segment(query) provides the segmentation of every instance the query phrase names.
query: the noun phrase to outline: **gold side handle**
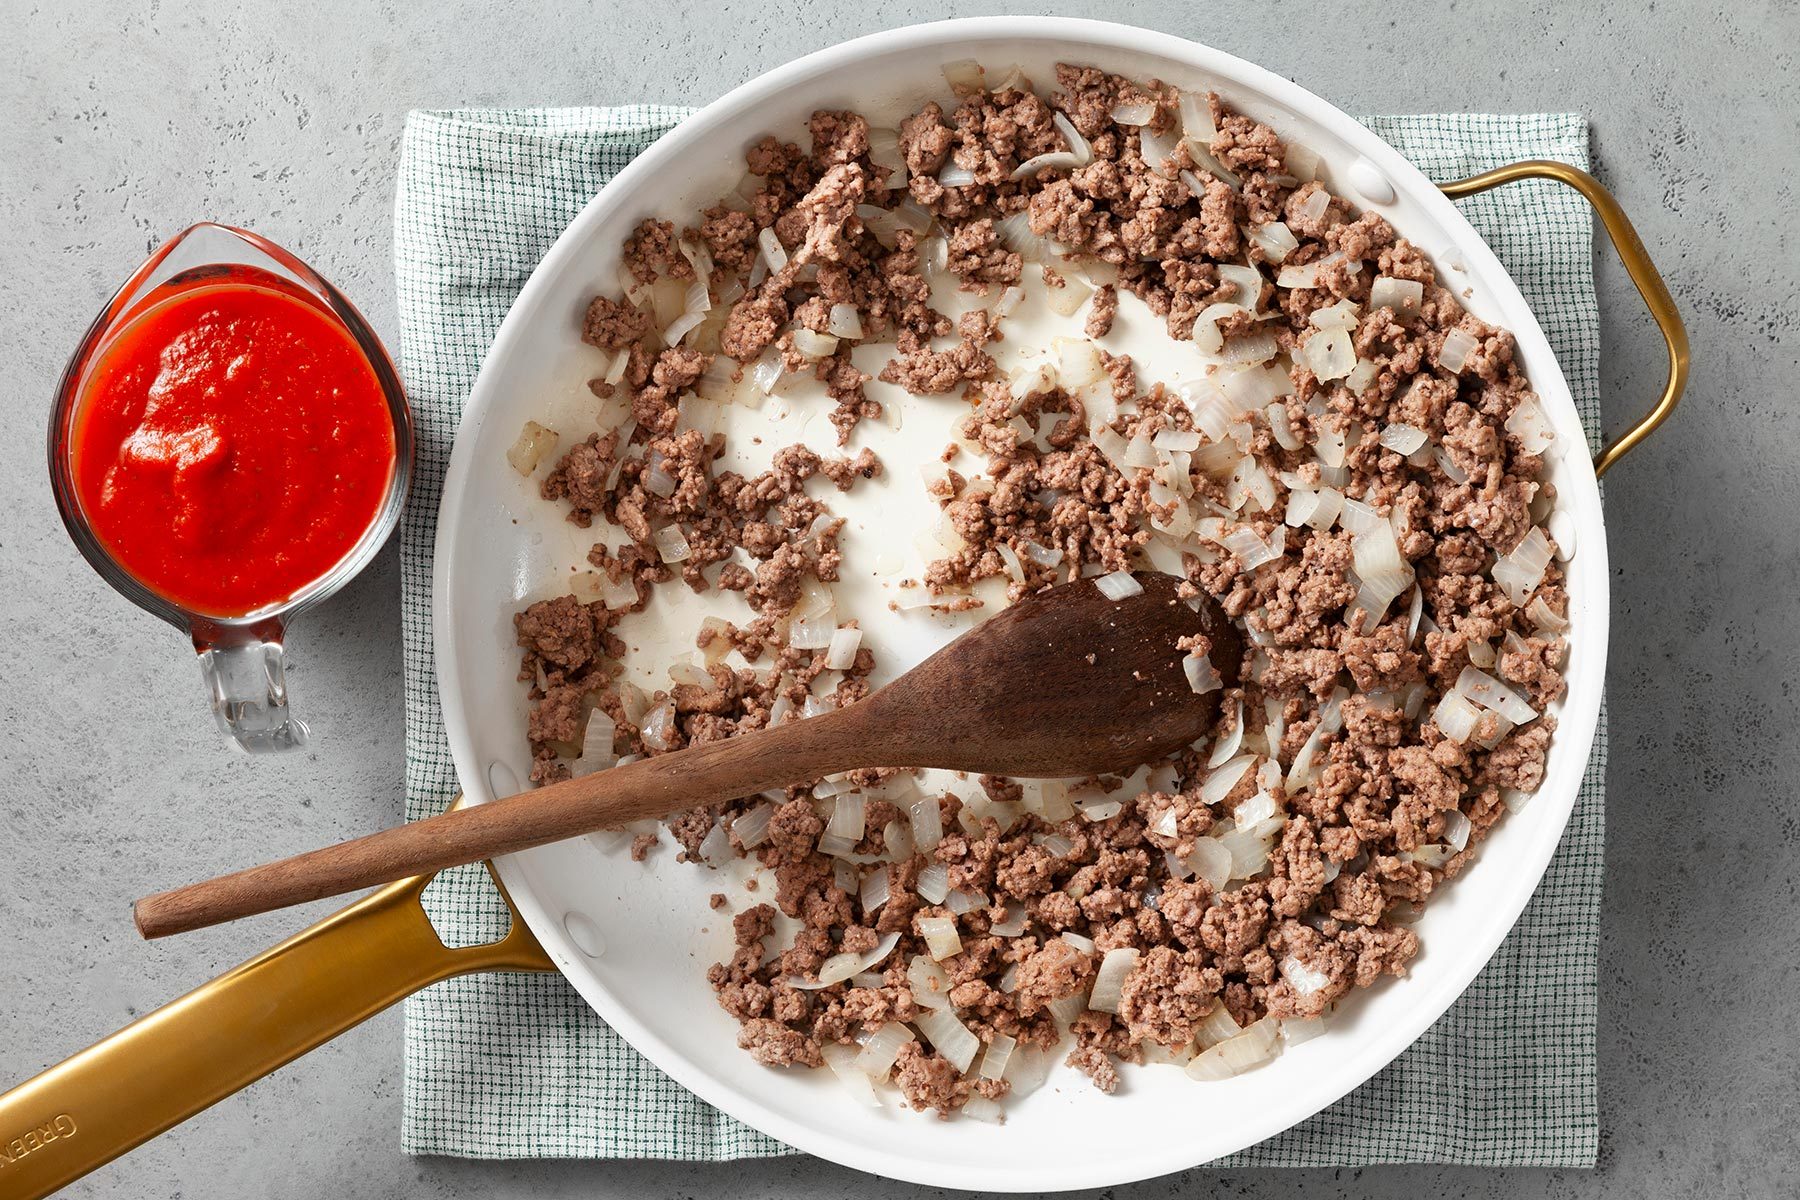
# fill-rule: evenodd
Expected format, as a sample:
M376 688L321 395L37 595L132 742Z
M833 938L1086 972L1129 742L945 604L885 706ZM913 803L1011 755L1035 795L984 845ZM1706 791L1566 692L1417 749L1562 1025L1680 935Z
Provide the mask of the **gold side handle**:
M0 1200L39 1200L427 986L463 974L481 971L548 971L555 967L514 910L509 935L491 944L452 950L441 942L421 906L425 877L390 885L0 1096Z
M1691 356L1685 327L1666 285L1629 218L1612 194L1591 175L1573 166L1553 160L1525 160L1439 186L1451 198L1467 196L1520 180L1548 178L1576 189L1592 205L1619 258L1647 306L1665 342L1668 355L1668 374L1661 396L1648 413L1596 455L1594 467L1597 478L1640 443L1673 413L1685 389Z

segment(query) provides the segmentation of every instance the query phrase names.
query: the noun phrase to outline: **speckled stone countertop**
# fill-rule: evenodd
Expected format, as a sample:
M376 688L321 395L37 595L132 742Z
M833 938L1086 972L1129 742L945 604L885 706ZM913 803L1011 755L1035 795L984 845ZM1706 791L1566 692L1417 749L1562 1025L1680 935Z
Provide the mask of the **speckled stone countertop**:
M130 931L128 903L147 891L384 826L402 805L398 574L392 554L297 628L289 680L317 739L305 754L258 762L230 754L207 718L194 657L181 638L107 590L63 536L42 469L42 423L62 363L102 299L157 241L199 217L246 223L303 253L393 337L390 209L403 116L410 107L657 100L697 104L793 56L880 27L1006 10L981 3L847 7L808 0L621 7L547 0L525 5L316 2L300 18L265 0L202 9L165 0L96 5L0 0L0 310L8 316L0 389L0 811L0 920L0 1087L10 1085L259 950L297 926L292 914L145 946ZM1679 416L1607 478L1614 575L1607 887L1600 977L1601 1163L1592 1173L1425 1168L1188 1174L1118 1190L1117 1196L1777 1196L1800 1192L1800 1038L1800 764L1795 509L1800 504L1797 298L1800 10L1789 0L1726 9L1692 0L1476 3L1119 0L1101 8L1050 3L1051 12L1108 17L1205 41L1288 75L1352 112L1581 110L1591 118L1597 170L1632 214L1682 306L1694 341L1694 380ZM803 1158L735 1165L410 1160L399 1153L400 1020L390 1012L75 1186L68 1194L98 1198L588 1196L907 1197L918 1190ZM1597 251L1608 428L1623 428L1661 384L1663 351L1622 270Z

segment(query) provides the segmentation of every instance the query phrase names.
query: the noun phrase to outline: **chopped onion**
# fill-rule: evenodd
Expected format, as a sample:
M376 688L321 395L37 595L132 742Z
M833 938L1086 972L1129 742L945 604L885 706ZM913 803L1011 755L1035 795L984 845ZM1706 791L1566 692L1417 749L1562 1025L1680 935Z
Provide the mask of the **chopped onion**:
M993 1124L1004 1124L1005 1120L1004 1110L998 1102L977 1093L969 1096L958 1111L967 1118Z
M828 613L820 617L812 618L794 618L788 625L788 642L794 649L811 650L828 648L836 631L835 621Z
M901 935L896 931L884 935L873 949L865 953L848 952L828 957L819 967L817 982L790 976L785 982L798 990L819 990L844 981L881 963L893 951Z
M1352 339L1346 331L1330 329L1313 331L1301 346L1301 356L1306 366L1322 382L1346 377L1357 363Z
M1419 846L1410 852L1407 857L1412 861L1430 868L1443 868L1454 855L1448 846L1440 843L1428 843Z
M879 128L870 130L868 155L871 165L889 170L885 186L891 191L905 186L907 171L903 153L900 148L898 131L891 129Z
M1305 444L1293 428L1286 404L1276 401L1267 406L1263 414L1278 445L1285 450L1299 450Z
M1409 605L1407 620L1406 645L1410 647L1414 643L1423 615L1423 591L1422 587L1415 585L1412 590L1412 598Z
M1239 827L1250 828L1277 815L1278 809L1273 797L1265 791L1259 791L1240 804L1233 814L1233 819Z
M1231 792L1255 764L1256 755L1245 754L1231 760L1211 773L1202 785L1200 796L1202 803L1212 805L1219 803Z
M1234 512L1242 511L1247 505L1251 511L1266 511L1272 509L1277 499L1274 481L1251 456L1245 455L1235 463L1225 489L1226 506ZM1278 527L1271 535L1271 546L1275 555L1282 553L1285 531Z
M1017 1040L1012 1036L1002 1033L996 1033L983 1054L977 1073L982 1079L999 1080L1003 1078L1011 1056L1017 1044Z
M1444 693L1434 711L1432 721L1445 736L1459 743L1466 743L1474 733L1481 716L1481 711L1456 691Z
M1155 104L1147 102L1121 102L1113 106L1110 111L1111 120L1122 126L1136 127L1148 125L1155 119L1157 108Z
M882 857L891 862L902 862L912 858L914 849L910 826L904 821L897 819L887 823L883 828L884 851Z
M1187 1064L1185 1071L1190 1078L1203 1081L1221 1080L1235 1076L1271 1060L1280 1053L1279 1022L1272 1018L1265 1018L1254 1023L1241 1033L1218 1043L1203 1051Z
M1091 938L1065 930L1060 936L1061 940L1085 954L1090 954L1096 952L1096 946Z
M942 969L928 957L921 955L912 958L907 974L908 985L916 1004L925 1008L939 1009L949 1007L950 981Z
M1298 239L1283 221L1273 221L1260 225L1252 225L1246 228L1249 238L1270 262L1279 264L1291 253L1298 249Z
M1214 302L1199 312L1189 336L1203 353L1214 355L1222 353L1224 342L1217 325L1219 321L1239 313L1250 313L1250 308L1244 304L1228 302Z
M1301 182L1309 182L1320 178L1319 169L1322 161L1318 153L1310 148L1297 143L1290 142L1285 145L1284 164L1291 175Z
M947 906L956 916L965 915L978 909L988 907L988 898L981 893L955 889L947 895Z
M943 903L949 893L948 870L946 864L932 863L922 870L915 884L915 890L921 898L934 905Z
M1434 445L1432 454L1433 460L1438 467L1453 484L1460 485L1468 482L1469 476L1457 465L1447 449L1441 445Z
M1047 302L1052 311L1062 316L1071 316L1093 296L1094 288L1079 278L1067 277L1062 287L1049 288Z
M1228 365L1258 365L1270 361L1279 351L1274 335L1268 331L1238 336L1225 341L1221 360Z
M883 1107L881 1101L874 1089L870 1076L857 1067L860 1056L857 1047L828 1042L821 1045L820 1054L839 1081L855 1098L858 1103L866 1107L877 1108Z
M1099 823L1116 817L1123 809L1123 801L1100 799L1082 801L1078 806L1086 820L1091 823Z
M521 475L529 477L544 458L553 453L558 440L557 433L534 421L526 421L518 437L506 453L507 462Z
M890 899L890 881L887 869L883 868L872 872L862 879L859 889L859 899L865 917L873 913Z
M793 344L795 349L804 356L815 360L832 356L838 348L838 338L828 334L821 334L801 326L793 331Z
M1204 1048L1209 1048L1238 1035L1242 1030L1223 1003L1215 1002L1196 1027L1196 1041Z
M1423 296L1423 283L1416 281L1399 279L1387 276L1378 276L1373 280L1368 302L1371 309L1386 307L1393 310L1397 317L1407 319L1420 313Z
M1217 768L1233 758L1241 744L1245 725L1243 702L1241 696L1234 701L1234 713L1231 731L1220 736L1206 764L1209 769Z
M1075 338L1064 338L1057 341L1056 347L1059 380L1063 386L1073 389L1082 389L1105 379L1105 371L1098 347L1090 340Z
M831 336L854 340L863 338L863 328L860 314L855 305L840 303L831 306L828 316L828 326Z
M1467 846L1472 829L1470 820L1459 809L1452 809L1446 813L1444 837L1449 846L1456 852L1461 853Z
M959 165L952 159L947 159L937 176L938 183L945 188L970 186L976 181L972 171Z
M1003 916L1000 921L992 923L989 931L992 936L1008 938L1018 937L1027 930L1027 916L1023 905L1009 902L1003 910Z
M1078 166L1084 166L1092 161L1092 149L1088 142L1063 112L1052 110L1052 122L1057 131L1062 135L1070 150L1076 157Z
M1313 768L1316 757L1329 731L1321 720L1295 754L1286 779L1286 789L1291 793L1310 785L1315 777Z
M1046 169L1073 169L1084 165L1079 156L1068 151L1056 151L1038 155L1026 160L1014 169L1009 178L1014 181L1035 177L1040 172ZM973 182L972 174L968 182ZM940 176L940 183L944 182Z
M1294 487L1289 492L1283 521L1288 527L1297 528L1310 524L1319 507L1321 494L1305 487Z
M1378 622L1391 602L1412 583L1412 572L1401 555L1391 522L1377 517L1374 524L1352 534L1354 570L1362 585L1355 602L1357 607L1367 609L1371 618L1370 629ZM1346 517L1356 501L1346 500Z
M774 805L767 803L761 803L747 810L732 821L732 830L745 849L753 849L767 839L770 824L774 813Z
M612 767L617 762L613 749L616 726L612 719L603 711L595 709L589 712L579 757L571 766L571 773L579 777Z
M953 918L922 916L915 919L919 934L925 940L928 952L933 960L940 961L962 952L962 944Z
M1556 613L1549 605L1542 595L1533 598L1525 613L1538 630L1559 633L1567 630L1571 623L1563 616Z
M935 849L942 839L942 819L938 799L932 796L922 796L909 805L909 817L915 848L918 852L927 853Z
M1404 423L1391 423L1382 429L1379 440L1382 445L1403 456L1411 455L1426 443L1427 435L1425 431Z
M1534 526L1511 552L1498 558L1490 571L1490 576L1515 606L1523 607L1532 593L1540 585L1553 553L1551 545L1541 528Z
M1116 602L1143 593L1143 587L1129 571L1120 570L1094 578L1095 586L1108 599Z
M1304 997L1312 995L1329 985L1330 977L1324 973L1312 968L1295 956L1289 955L1278 964L1281 974L1297 996Z
M877 1080L885 1078L893 1066L901 1049L908 1043L916 1040L911 1030L899 1022L889 1022L880 1027L863 1045L855 1060L855 1067L866 1075Z
M834 630L829 639L824 665L827 670L845 670L853 665L862 640L862 629L845 625Z
M962 59L943 64L941 70L944 78L953 90L982 90L985 85L984 69L979 62L973 59Z
M1125 980L1138 963L1140 952L1133 948L1116 948L1107 951L1101 961L1088 1000L1088 1007L1093 1010L1112 1013L1117 1013Z
M644 743L653 750L661 751L669 748L674 727L674 707L672 701L666 700L647 711L641 724L640 733Z
M1208 837L1195 838L1194 848L1185 860L1185 866L1194 874L1204 880L1215 892L1223 888L1230 878L1233 859L1230 851L1219 839Z
M691 548L679 526L671 523L654 531L653 540L661 560L665 563L677 563L687 560L691 555Z
M1243 829L1235 828L1223 834L1218 838L1232 856L1231 879L1248 879L1257 875L1268 865L1271 839L1257 828Z
M700 859L715 869L725 866L733 857L729 836L726 826L722 823L714 822L698 848Z
M790 617L805 618L814 618L830 614L834 607L833 594L827 585L810 576L803 579L801 583L801 594L790 613Z
M1353 394L1360 395L1366 391L1379 373L1379 369L1373 360L1359 359L1349 374L1344 377L1343 384Z
M1195 694L1204 695L1222 688L1224 683L1207 655L1191 652L1183 657L1184 672L1191 690Z
M641 477L647 490L653 494L663 498L673 496L678 486L678 481L663 468L664 458L658 453L652 450L647 459L647 468Z
M1313 262L1300 265L1284 265L1276 278L1276 286L1291 289L1310 289L1318 287L1319 273L1344 261L1345 257L1342 251L1335 251ZM1353 274L1360 271L1361 264L1351 259L1347 269Z
M1191 430L1184 431L1165 428L1157 432L1152 440L1152 445L1157 449L1169 451L1192 451L1198 449L1200 444L1200 434Z
M1173 179L1178 176L1173 161L1180 140L1172 129L1159 134L1147 126L1139 127L1139 147L1140 155L1146 166L1155 174L1165 179ZM1204 196L1203 184L1196 196Z
M947 1008L929 1010L920 1014L914 1022L940 1055L952 1064L959 1073L967 1070L981 1044L978 1038L951 1012Z
M762 258L770 273L778 273L785 269L788 264L788 255L773 227L765 227L758 233L758 243Z
M1254 311L1260 306L1262 290L1266 280L1260 271L1254 267L1234 264L1223 264L1218 267L1218 276L1221 284L1230 283L1236 288L1234 299L1247 310Z
M1477 347L1478 341L1469 333L1459 327L1451 330L1446 334L1438 355L1438 365L1453 373L1461 373L1466 365L1469 354Z
M1207 142L1218 133L1211 114L1209 102L1205 94L1191 91L1181 91L1179 95L1179 110L1184 137Z
M834 797L833 812L818 843L819 852L831 855L851 854L855 845L865 837L867 797L860 792L841 793Z
M1522 448L1529 454L1541 454L1555 443L1555 432L1534 396L1527 394L1505 421L1505 428L1519 439Z
M1240 525L1224 537L1223 543L1239 561L1244 570L1250 571L1282 557L1284 547L1271 545L1263 541L1249 525Z
M1473 666L1464 668L1452 690L1482 707L1500 714L1516 725L1527 724L1539 715L1525 700L1498 680Z
M1318 491L1318 505L1305 523L1311 528L1320 531L1328 530L1339 517L1346 499L1341 491L1333 487L1324 487Z
M1004 218L997 223L996 229L1003 243L1011 250L1019 254L1024 261L1041 262L1050 257L1047 241L1031 231L1029 224L1029 216L1024 210ZM1047 158L1056 156L1039 156Z
M1087 1010L1087 992L1083 990L1049 1001L1045 1006L1059 1023L1065 1026L1070 1025Z

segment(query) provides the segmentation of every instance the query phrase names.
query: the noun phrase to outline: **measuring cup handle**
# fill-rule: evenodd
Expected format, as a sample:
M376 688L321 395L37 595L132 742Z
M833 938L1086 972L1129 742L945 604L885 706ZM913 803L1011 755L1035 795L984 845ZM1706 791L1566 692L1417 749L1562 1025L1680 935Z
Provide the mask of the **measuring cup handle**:
M195 630L195 644L210 697L211 707L219 727L245 752L254 754L287 750L305 745L309 736L307 725L289 712L281 628L277 625L259 637L215 641L202 631Z

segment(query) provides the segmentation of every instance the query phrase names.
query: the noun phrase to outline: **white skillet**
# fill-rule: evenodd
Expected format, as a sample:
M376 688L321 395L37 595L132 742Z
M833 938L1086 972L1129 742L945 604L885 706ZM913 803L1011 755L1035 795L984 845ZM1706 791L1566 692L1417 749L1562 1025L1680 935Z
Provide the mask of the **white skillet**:
M1395 1058L1449 1007L1493 954L1533 892L1568 822L1594 735L1608 643L1607 547L1595 474L1584 452L1562 457L1552 475L1578 551L1568 565L1572 625L1568 685L1543 787L1527 809L1504 820L1473 867L1436 897L1417 926L1425 947L1405 981L1384 981L1334 1016L1324 1036L1293 1048L1271 1065L1230 1081L1197 1085L1172 1068L1130 1069L1118 1095L1106 1098L1064 1068L997 1126L849 1104L828 1072L765 1070L735 1048L735 1023L716 1006L703 973L729 950L729 922L708 908L706 895L725 886L714 873L661 858L640 867L586 839L501 859L495 866L532 931L583 998L649 1060L710 1103L788 1144L857 1169L926 1184L990 1191L1043 1191L1115 1185L1200 1164L1272 1136L1328 1106ZM478 803L515 790L528 765L510 616L524 602L551 594L594 535L573 530L506 465L504 453L527 419L577 426L596 358L578 339L582 310L596 291L613 291L620 244L643 216L677 219L711 203L741 177L743 148L768 130L798 140L815 108L854 108L883 123L944 92L939 66L969 57L994 67L1017 62L1043 88L1061 60L1218 92L1234 106L1321 153L1335 183L1356 204L1382 212L1441 268L1460 267L1473 312L1515 332L1527 371L1558 431L1584 446L1570 392L1535 317L1494 255L1438 189L1396 152L1331 104L1259 67L1193 42L1111 23L1043 18L996 18L938 23L868 36L791 62L721 97L641 155L580 213L533 274L496 336L459 428L439 518L434 586L436 664L452 753L467 800ZM925 434L902 431L885 449L890 479L854 504L848 541L907 544L929 512L906 454L936 434L927 418ZM902 669L950 634L947 625L890 616L870 634L892 670ZM687 606L634 626L645 659L664 667L704 608Z

